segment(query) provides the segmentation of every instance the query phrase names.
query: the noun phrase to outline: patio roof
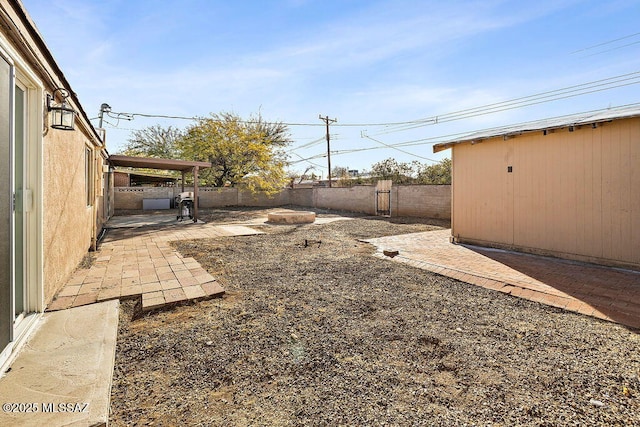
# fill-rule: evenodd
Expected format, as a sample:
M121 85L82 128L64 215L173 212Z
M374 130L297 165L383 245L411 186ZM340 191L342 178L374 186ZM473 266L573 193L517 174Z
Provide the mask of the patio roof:
M194 202L193 207L193 221L198 222L198 175L199 169L209 168L213 165L209 162L203 162L169 159L136 157L120 155L110 155L108 160L112 166L130 167L135 168L146 168L168 170L174 170L182 172L182 190L184 193L185 187L185 174L189 172L193 172L193 198Z
M174 170L184 172L191 172L196 167L201 169L208 168L212 166L210 162L204 162L180 160L171 159L151 158L136 157L120 155L110 155L109 162L114 166L157 169L168 170Z

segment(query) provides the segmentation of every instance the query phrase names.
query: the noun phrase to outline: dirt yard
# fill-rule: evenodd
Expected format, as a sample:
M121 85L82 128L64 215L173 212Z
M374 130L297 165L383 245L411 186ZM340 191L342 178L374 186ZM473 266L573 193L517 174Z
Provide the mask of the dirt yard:
M372 257L373 247L357 239L435 229L445 224L426 221L362 217L323 225L287 226L260 226L265 235L179 242L174 245L183 255L194 257L228 289L224 298L194 303L132 319L137 310L130 301L122 304L112 397L111 425L294 426L565 426L640 426L640 335L623 327L480 288L394 262ZM246 211L220 210L202 214L203 219L232 222L249 218Z

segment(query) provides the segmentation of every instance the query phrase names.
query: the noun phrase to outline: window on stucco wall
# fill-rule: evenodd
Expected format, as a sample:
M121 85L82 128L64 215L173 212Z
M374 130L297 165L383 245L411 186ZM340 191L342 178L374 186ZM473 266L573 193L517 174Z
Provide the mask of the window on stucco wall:
M85 147L85 182L86 200L86 204L88 207L93 205L93 166L92 151L89 147Z

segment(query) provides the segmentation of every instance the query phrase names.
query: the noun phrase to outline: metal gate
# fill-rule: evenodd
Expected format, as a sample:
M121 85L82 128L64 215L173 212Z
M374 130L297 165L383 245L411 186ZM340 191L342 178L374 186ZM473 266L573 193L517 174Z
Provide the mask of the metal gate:
M391 190L392 180L382 180L377 182L376 189L376 214L390 216L391 212L390 208Z

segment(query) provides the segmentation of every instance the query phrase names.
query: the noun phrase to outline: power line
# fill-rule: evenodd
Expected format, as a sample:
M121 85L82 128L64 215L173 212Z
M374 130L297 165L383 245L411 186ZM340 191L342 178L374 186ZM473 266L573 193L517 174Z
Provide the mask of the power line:
M461 132L413 140L391 144L382 144L390 146L388 148L429 145L432 145L452 140L454 138L462 136L467 136L471 133L468 131L464 132ZM331 153L335 156L365 151L384 149L386 147L379 147L368 147L345 150L334 151ZM506 128L510 128L514 126L524 126L534 122L526 122L513 125L490 128L484 129L483 132L494 132L498 133ZM573 117L577 115L587 115L602 111L601 109L597 110L592 110L579 113L562 116L554 117L554 119L561 119L567 117ZM619 106L615 108L621 108L640 107L640 103L633 103Z
M401 147L431 145L448 141L456 137L469 135L470 131L466 131L443 135L406 141L390 144L385 143L367 136L366 137L382 145L383 146L367 147L343 150L331 151L330 154L335 156L354 153L358 152L375 150L388 148L397 149ZM310 161L312 160L326 157L328 153L320 153L306 158L294 152L291 152L300 159L288 163L291 165L304 162L312 164L323 169L325 167ZM484 129L483 132L499 132L503 129L515 126L523 126L533 122L526 122L518 124ZM578 115L586 115L601 111L602 109L585 111L580 113L554 117L554 119L561 119L567 117L572 117ZM621 108L640 107L640 103L633 103L617 106L614 108ZM413 156L420 157L412 153L400 150ZM434 161L436 160L424 158L428 160ZM112 123L105 122L110 125Z
M438 161L428 158L421 156L415 154L401 149L389 144L387 144L383 142L368 136L365 132L361 132L361 137L366 138L383 145L389 148L391 148L409 155L426 160L437 163Z
M640 32L633 34L606 41L598 44L586 47L570 53L570 54L574 54L578 53L595 48L599 47L619 41L634 37L640 35ZM631 43L634 44L636 43Z
M394 122L360 123L334 123L333 126L344 127L387 127L392 128L379 134L398 132L455 120L459 120L539 104L597 92L631 85L640 83L640 71L625 74L548 91L498 102L419 119ZM137 116L149 118L164 118L197 121L203 117L191 117L174 115L135 113L111 113L107 116L117 120L132 120ZM293 122L262 122L266 124L280 124L288 126L326 126L326 124ZM628 38L640 34L636 33L619 39ZM256 123L249 120L240 123ZM591 90L595 88L601 89Z
M112 130L128 131L135 132L133 131L137 131L140 129L124 128L123 128L106 120L103 120L104 124L106 124L110 126L109 129Z
M527 96L457 111L422 119L422 123L404 126L378 133L378 135L410 130L430 124L435 124L475 117L543 103L611 89L640 83L640 71L580 84Z
M470 131L461 132L414 140L391 144L389 145L396 147L402 147L426 145L431 145L448 141L454 138L462 136L466 136L470 134ZM500 133L504 128L521 127L534 122L526 122L513 125L496 127L485 129L481 132L493 132ZM346 154L354 152L380 149L383 147L368 147L364 148L340 151L332 153L335 155ZM580 113L554 117L553 119L562 119L568 117L573 117L579 115L588 115L602 111L602 109L585 111ZM640 107L640 103L633 103L618 106L614 108L621 108Z
M313 162L312 162L308 159L303 158L303 157L296 153L291 153L293 154L299 157L300 157L301 160L290 162L290 164L293 164L303 162L303 161L312 165L320 168L322 169L325 167Z
M317 154L309 157L303 158L302 157L302 156L293 153L299 157L301 157L301 160L295 160L297 161L290 162L290 164L294 164L304 162L302 161L307 161L315 159L322 158L326 157L326 153L322 152L324 153ZM324 169L326 167L324 166L318 166ZM332 152L335 153L336 153L336 151Z
M586 57L589 57L601 54L606 53L626 47L638 44L640 44L640 41L635 41L637 42L634 42L619 46L615 47L605 50L588 55L584 56Z
M297 147L293 148L287 152L292 152L298 150L304 149L305 148L309 148L313 146L318 145L323 142L324 142L325 138L323 135L323 137L315 139L314 140Z

